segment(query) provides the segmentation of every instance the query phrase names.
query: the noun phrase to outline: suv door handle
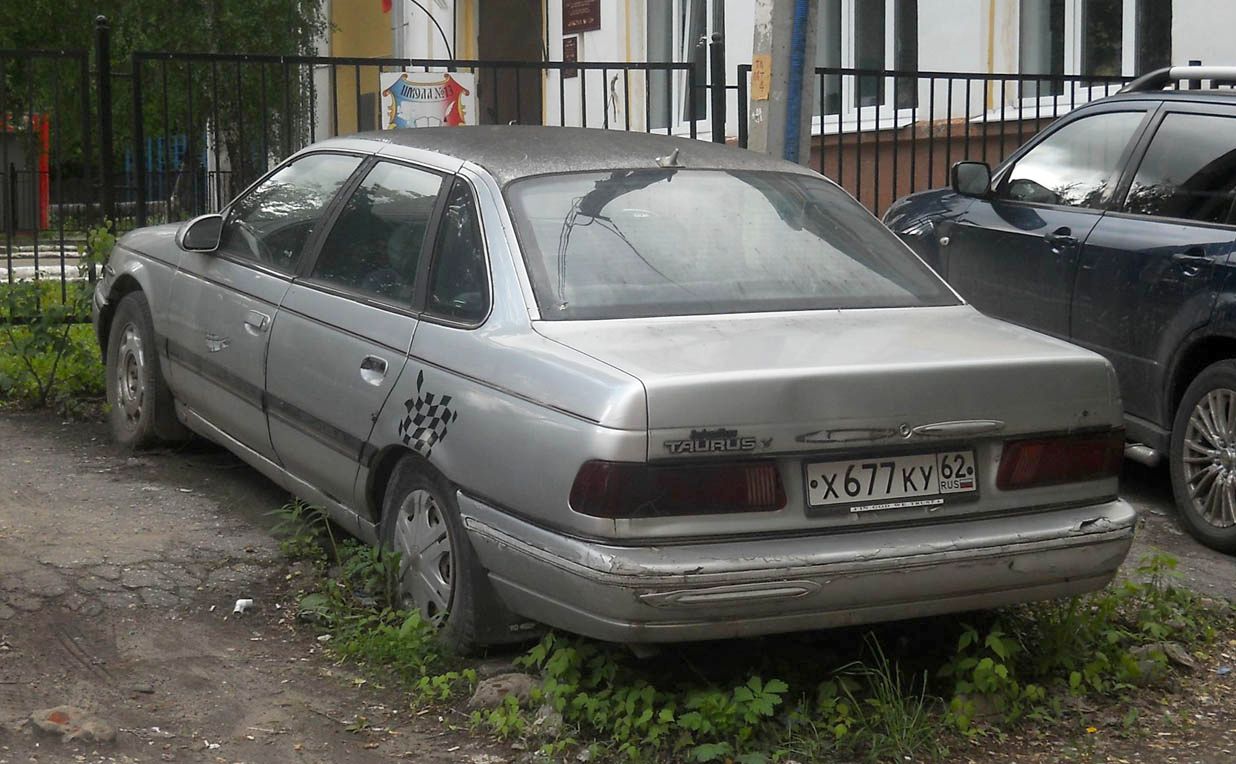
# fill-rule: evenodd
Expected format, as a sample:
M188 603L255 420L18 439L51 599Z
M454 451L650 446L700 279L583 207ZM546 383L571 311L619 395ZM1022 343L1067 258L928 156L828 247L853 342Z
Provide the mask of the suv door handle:
M246 314L243 320L244 327L246 331L255 336L266 331L268 329L270 321L270 316L255 310L250 310Z
M381 384L387 371L388 365L386 359L371 355L367 355L362 361L360 365L360 374L363 380L367 383L376 386Z
M1078 240L1072 235L1071 230L1067 227L1061 227L1050 233L1044 235L1044 240L1050 245L1054 247L1070 247L1078 244Z
M1192 248L1185 252L1172 255L1171 260L1173 264L1177 266L1180 274L1187 278L1195 277L1210 269L1213 263L1211 259L1202 254L1202 249Z

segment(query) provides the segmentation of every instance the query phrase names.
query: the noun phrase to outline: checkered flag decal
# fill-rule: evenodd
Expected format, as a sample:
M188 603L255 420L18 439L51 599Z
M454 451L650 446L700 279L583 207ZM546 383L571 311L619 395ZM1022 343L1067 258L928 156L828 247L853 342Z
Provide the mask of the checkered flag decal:
M404 445L409 445L416 451L428 459L434 445L446 437L449 425L457 419L459 413L451 408L452 396L422 392L424 373L422 369L418 374L416 388L418 397L406 401L405 406L408 413L399 425L398 431Z

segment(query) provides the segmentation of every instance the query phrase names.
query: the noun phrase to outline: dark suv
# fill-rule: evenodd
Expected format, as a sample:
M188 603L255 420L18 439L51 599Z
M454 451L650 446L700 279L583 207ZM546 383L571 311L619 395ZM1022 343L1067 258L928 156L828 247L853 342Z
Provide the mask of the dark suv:
M884 221L974 305L985 313L1080 344L1107 356L1117 371L1124 399L1128 456L1152 465L1168 455L1176 500L1185 526L1205 545L1236 553L1236 257L1236 91L1226 86L1236 80L1236 67L1175 67L1143 76L1113 96L1082 106L1050 125L993 171L981 162L962 162L952 167L952 188L910 195L890 207ZM1174 89L1184 80L1206 80L1207 89Z

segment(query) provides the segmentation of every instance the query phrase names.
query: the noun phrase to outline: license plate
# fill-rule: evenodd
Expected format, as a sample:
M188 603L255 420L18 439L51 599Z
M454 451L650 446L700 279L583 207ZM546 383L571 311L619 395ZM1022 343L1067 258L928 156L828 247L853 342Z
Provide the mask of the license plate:
M946 497L972 494L977 491L977 476L973 450L926 454L874 457L859 460L807 463L805 472L808 504L814 508L849 504L851 513L889 509L938 506L945 503Z

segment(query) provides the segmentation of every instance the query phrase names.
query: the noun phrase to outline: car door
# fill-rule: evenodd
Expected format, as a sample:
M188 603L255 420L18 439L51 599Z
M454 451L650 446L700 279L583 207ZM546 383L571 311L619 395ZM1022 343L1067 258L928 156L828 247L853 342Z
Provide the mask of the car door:
M271 437L274 449L285 468L342 504L353 505L352 489L374 420L404 367L418 321L415 287L427 240L444 185L444 176L434 171L388 161L377 161L364 174L338 213L313 262L308 263L285 295L271 334L267 379Z
M1066 123L1048 133L1001 170L992 197L977 200L941 232L941 243L949 281L960 294L982 312L1060 337L1068 337L1071 293L1082 247L1113 191L1123 161L1146 116L1145 107L1133 105L1123 110L1097 112Z
M173 282L168 312L167 343L171 383L178 400L246 446L268 458L273 456L263 401L268 333L307 243L332 199L362 162L361 156L337 153L304 155L281 167L241 196L226 211L219 248L214 253L184 252Z
M1168 105L1155 117L1150 138L1128 182L1124 201L1100 221L1087 241L1078 276L1073 310L1072 339L1107 356L1118 372L1127 413L1168 428L1157 405L1174 352L1189 333L1209 320L1236 241L1236 218L1232 210L1236 191L1236 108L1187 104Z

